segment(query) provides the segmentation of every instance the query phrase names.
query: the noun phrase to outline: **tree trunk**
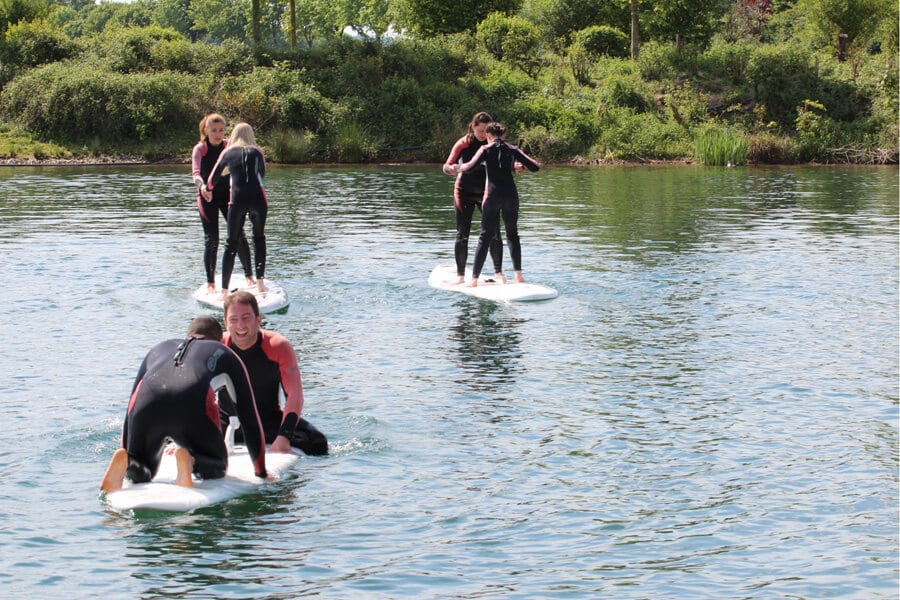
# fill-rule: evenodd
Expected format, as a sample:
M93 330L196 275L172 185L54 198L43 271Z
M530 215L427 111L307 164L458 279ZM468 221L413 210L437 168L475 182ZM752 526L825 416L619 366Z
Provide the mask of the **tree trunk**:
M639 0L631 0L631 56L632 60L638 60L640 43L639 34L639 11L638 4Z
M251 7L251 17L252 21L251 25L252 39L253 48L258 48L261 44L260 18L261 18L260 0L252 0Z
M296 33L296 11L295 0L290 0L289 4L290 14L290 38L291 50L295 52L297 44Z

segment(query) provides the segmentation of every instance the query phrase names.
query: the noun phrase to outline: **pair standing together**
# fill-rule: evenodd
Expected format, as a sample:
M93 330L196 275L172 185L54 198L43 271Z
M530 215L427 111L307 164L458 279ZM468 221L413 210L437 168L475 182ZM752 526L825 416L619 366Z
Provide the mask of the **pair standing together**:
M517 147L504 141L506 130L502 124L494 121L488 113L480 112L475 115L469 125L469 132L455 144L443 166L443 173L456 176L454 191L457 231L455 245L455 256L457 272L457 284L464 284L470 232L475 206L481 209L481 231L475 254L471 279L466 285L473 287L477 284L489 251L493 261L496 281L505 282L502 270L502 241L500 235L500 220L502 215L514 270L515 282L523 282L521 244L518 229L519 197L513 174L518 170L538 171L541 165Z
M223 214L227 224L226 243L222 261L221 284L221 300L227 297L236 254L239 258L249 286L255 284L260 292L265 291L266 241L265 232L268 204L263 183L265 172L265 156L256 142L252 127L245 123L237 123L227 141L225 137L225 120L221 115L214 113L203 118L199 124L200 140L194 147L192 153L192 177L197 190L197 202L205 237L204 260L208 293L216 293L215 276L219 238L219 213ZM251 265L249 245L243 230L248 216L252 226L255 278ZM224 170L228 168L228 177L223 177Z

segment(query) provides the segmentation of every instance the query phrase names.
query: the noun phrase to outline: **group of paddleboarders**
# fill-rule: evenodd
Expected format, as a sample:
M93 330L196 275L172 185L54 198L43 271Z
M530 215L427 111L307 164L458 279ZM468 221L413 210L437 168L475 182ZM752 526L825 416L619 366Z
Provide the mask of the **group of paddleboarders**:
M454 199L457 229L455 245L457 276L455 283L475 287L489 251L495 268L494 280L503 283L505 279L502 270L502 241L500 235L500 219L502 215L514 270L514 280L518 283L524 282L522 271L521 245L518 230L519 196L513 176L515 172L528 170L533 172L539 170L540 164L517 147L505 141L506 130L502 124L494 121L488 113L478 112L471 119L468 133L456 142L442 168L445 174L455 176ZM481 231L476 249L471 280L465 284L465 269L468 251L468 242L475 206L482 210Z
M282 335L262 328L257 298L247 290L228 294L235 256L240 259L248 286L255 284L261 293L265 288L267 198L262 183L265 172L265 158L248 123L239 123L225 141L225 119L214 112L200 121L200 140L192 151L192 173L204 235L204 261L208 292L215 294L215 269L219 238L218 213L227 220L227 232L221 279L226 334L216 319L208 316L194 318L184 339L169 339L153 347L143 360L134 383L123 426L122 447L115 451L99 488L106 494L121 489L126 477L135 483L151 482L166 451L174 452L177 470L175 484L190 487L195 475L205 480L224 477L229 459L224 434L232 415L240 422L234 440L246 444L257 477L266 478L265 456L267 443L271 452L291 452L293 446L312 456L328 454L327 438L301 416L304 401L300 371L293 346ZM518 222L519 198L513 175L521 170L538 171L540 164L505 139L505 127L483 111L472 117L468 133L455 144L443 166L443 173L456 177L454 196L457 229L454 250L459 284L464 284L468 242L475 206L482 210L481 231L475 254L472 278L466 285L475 287L488 254L492 256L496 280L503 282L500 219L504 221L516 282L523 282ZM244 226L248 216L253 227L255 282ZM279 390L285 392L284 408L279 403Z

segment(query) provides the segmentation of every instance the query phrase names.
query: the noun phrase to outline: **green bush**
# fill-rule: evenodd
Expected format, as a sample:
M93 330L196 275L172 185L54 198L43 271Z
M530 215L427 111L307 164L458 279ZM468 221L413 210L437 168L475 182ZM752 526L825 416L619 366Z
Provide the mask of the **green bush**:
M520 17L508 16L498 12L494 12L488 15L477 27L476 38L491 55L498 60L506 60L517 66L530 75L535 75L540 65L537 56L540 43L540 31L534 24Z
M614 27L594 25L576 32L573 36L573 44L582 48L592 57L596 59L602 56L624 58L630 55L630 37Z
M766 106L767 111L766 118L774 121L783 126L790 126L793 121L796 107L804 98L815 98L815 77L809 67L806 55L791 46L762 46L753 50L747 65L746 73L748 84L752 87L756 101Z
M702 55L700 59L702 70L710 77L723 79L734 85L745 84L747 67L754 49L753 45L746 43L727 43L717 39Z
M260 140L266 150L267 156L276 162L288 164L297 164L309 162L315 158L317 149L317 137L310 131L299 131L292 129L277 128Z
M40 65L66 59L74 55L78 50L78 45L59 29L51 25L49 21L41 19L33 21L20 22L7 28L0 58L3 63L12 65L19 69L30 68Z
M32 70L8 84L0 98L0 109L5 118L20 125L40 138L46 139L80 141L90 138L123 146L130 142L180 134L194 129L198 111L194 96L195 80L187 75L171 73L125 74L101 70L94 65L59 62Z
M184 39L182 35L173 29L152 26L150 27L118 27L106 30L100 35L95 44L94 50L110 70L122 73L134 73L154 70L158 66L154 60L154 50L160 44Z
M649 81L662 81L674 78L678 71L675 65L678 63L677 52L673 44L662 44L655 42L650 42L641 46L638 59L638 72L643 79Z
M529 132L533 143L538 134L548 136L544 145L553 149L553 155L543 157L547 159L560 158L584 153L594 142L598 134L598 124L591 108L586 106L578 108L565 106L562 102L543 96L536 96L529 99L521 100L504 109L504 114L498 118L508 119L508 128L512 131Z
M607 107L615 107L628 108L632 109L636 112L644 112L649 109L650 104L641 92L639 85L632 77L628 77L612 76L604 79L603 84L599 91L599 100L601 104Z
M655 113L637 113L631 108L611 108L602 112L599 116L599 134L597 142L590 152L595 156L603 158L609 157L625 160L679 159L692 155L691 141L687 130L673 121L660 119Z
M161 40L150 48L150 62L148 66L155 70L168 70L194 74L211 78L235 75L253 70L253 55L248 47L234 40L227 40L221 44L212 44L204 42L192 43L183 37L178 39Z

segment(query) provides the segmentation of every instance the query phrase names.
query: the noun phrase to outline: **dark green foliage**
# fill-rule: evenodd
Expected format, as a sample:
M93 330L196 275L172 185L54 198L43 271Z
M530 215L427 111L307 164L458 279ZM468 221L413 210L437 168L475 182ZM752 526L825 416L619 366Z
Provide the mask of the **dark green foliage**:
M630 38L620 30L607 26L592 26L576 32L573 36L573 44L577 44L591 56L595 58L602 56L625 58L629 56L630 48Z
M194 128L198 112L193 98L194 82L187 74L163 73L134 75L101 70L95 65L60 62L35 69L11 82L4 90L0 107L4 118L21 126L43 139L80 142L95 138L118 141L124 145L136 140L146 140L170 134L172 130L187 131Z

